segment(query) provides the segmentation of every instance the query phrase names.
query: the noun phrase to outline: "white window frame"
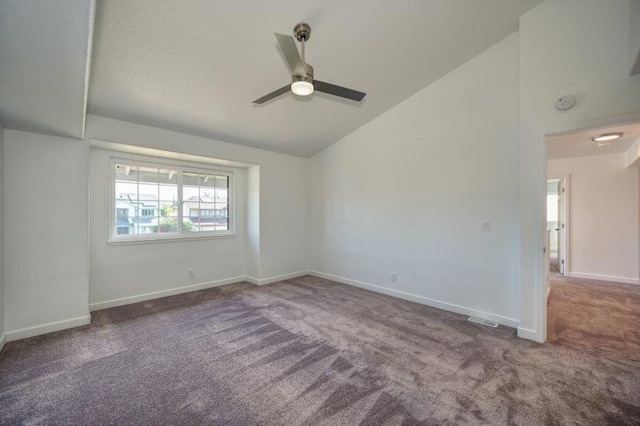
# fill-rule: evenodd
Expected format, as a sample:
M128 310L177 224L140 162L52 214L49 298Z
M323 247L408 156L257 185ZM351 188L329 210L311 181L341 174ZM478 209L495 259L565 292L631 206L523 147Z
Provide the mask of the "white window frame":
M109 204L110 208L109 221L110 219L108 242L110 244L159 242L165 241L188 240L194 240L235 237L235 194L234 171L215 168L210 168L202 165L179 161L157 161L145 159L138 159L138 157L125 158L111 156L110 161L110 199ZM178 232L169 234L165 233L147 234L116 234L116 172L115 168L116 164L144 167L171 169L176 170L178 194ZM229 185L228 204L229 208L228 215L229 230L204 231L189 233L183 233L182 229L183 213L182 175L184 171L229 177Z

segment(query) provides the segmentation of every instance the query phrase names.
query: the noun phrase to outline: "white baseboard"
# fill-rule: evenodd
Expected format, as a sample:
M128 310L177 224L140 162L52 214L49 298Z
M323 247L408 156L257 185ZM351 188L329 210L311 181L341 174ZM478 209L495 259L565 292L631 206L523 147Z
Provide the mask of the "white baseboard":
M316 271L309 271L310 275L329 280L366 289L418 303L448 311L460 314L472 316L492 321L507 326L515 328L519 326L519 321L515 319L470 308L417 295L401 291L337 276Z
M240 282L247 280L247 277L243 276L239 276L226 279L202 283L165 290L132 296L93 303L89 304L89 310L94 311L141 302L164 297L186 293L215 287Z
M629 284L636 284L640 285L640 279L636 278L631 278L605 275L575 272L571 271L568 275L569 277L605 281L615 282Z
M242 276L170 289L100 302L89 304L89 310L93 311L135 303L175 295L246 281L258 285L263 285L288 279L295 278L309 274L309 270L304 270L272 277L259 279L246 276ZM0 351L5 342L13 341L48 333L89 324L91 321L91 315L70 319L8 332L0 338Z
M246 281L256 285L264 285L273 283L289 279L296 278L310 274L310 270L302 270L304 271L299 271L291 273L265 278L260 279L253 277L247 276Z
M545 299L548 303L549 295L550 297L551 287L548 283L547 286L546 299Z
M91 320L90 314L85 316L79 317L66 320L58 321L46 324L20 329L13 331L6 332L5 336L6 338L6 342L10 342L53 332L90 324Z
M249 276L246 276L245 279L248 282L255 285L260 285L259 282L260 280L257 278Z
M254 277L246 276L240 276L209 282L192 285L143 294L99 302L89 304L89 310L93 311L135 303L141 302L164 297L200 290L246 281L256 285L263 285L298 277L308 275L310 271L304 270L272 277L259 279Z
M517 328L517 333L518 337L529 340L535 341L540 343L544 343L540 338L537 333L536 330L520 327Z

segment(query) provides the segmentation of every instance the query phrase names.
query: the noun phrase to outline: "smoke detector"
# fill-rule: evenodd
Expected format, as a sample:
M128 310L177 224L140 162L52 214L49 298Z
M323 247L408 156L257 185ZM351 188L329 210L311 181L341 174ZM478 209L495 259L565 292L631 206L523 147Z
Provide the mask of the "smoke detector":
M555 105L556 109L560 111L564 111L569 109L573 107L575 105L576 101L576 100L575 96L571 95L564 95L556 100Z

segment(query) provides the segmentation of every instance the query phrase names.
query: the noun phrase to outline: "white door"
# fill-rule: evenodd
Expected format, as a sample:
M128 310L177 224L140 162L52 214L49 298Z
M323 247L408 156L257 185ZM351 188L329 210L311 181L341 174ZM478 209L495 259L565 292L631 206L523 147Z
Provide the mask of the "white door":
M566 243L565 203L566 197L565 178L559 180L558 185L558 229L557 227L558 235L558 265L560 274L565 275Z

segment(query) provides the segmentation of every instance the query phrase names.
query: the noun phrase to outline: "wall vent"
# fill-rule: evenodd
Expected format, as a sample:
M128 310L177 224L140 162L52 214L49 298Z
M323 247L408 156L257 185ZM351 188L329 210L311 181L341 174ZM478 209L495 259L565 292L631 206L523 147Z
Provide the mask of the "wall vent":
M468 319L469 321L483 325L494 328L498 328L499 324L495 322L475 317L469 317Z

